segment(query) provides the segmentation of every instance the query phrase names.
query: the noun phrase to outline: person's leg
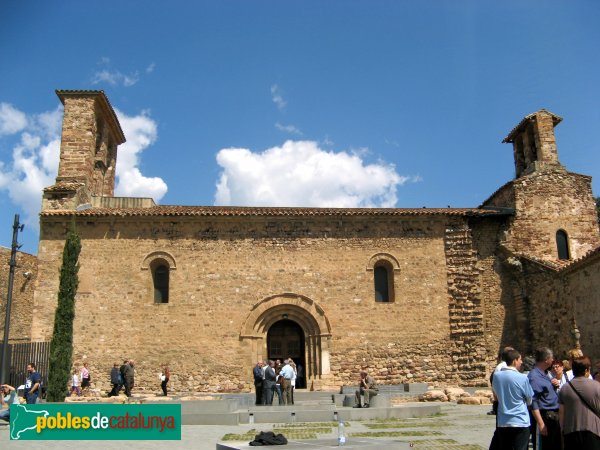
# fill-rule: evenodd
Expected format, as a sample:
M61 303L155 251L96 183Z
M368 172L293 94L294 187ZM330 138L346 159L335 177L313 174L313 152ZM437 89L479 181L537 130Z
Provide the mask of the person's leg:
M513 448L516 450L528 450L529 438L530 434L529 427L520 427L512 429L513 439Z
M260 405L262 401L262 382L255 382L255 390L256 396L255 401L255 405Z
M10 407L7 409L0 410L0 420L9 421L10 421Z
M560 425L557 419L553 419L549 417L545 416L544 420L548 433L546 436L541 436L541 450L562 450L562 439Z
M360 407L362 406L361 401L361 394L360 390L356 390L355 393L355 407Z
M363 390L364 400L364 405L362 406L369 406L370 400L370 391L369 389L365 389Z

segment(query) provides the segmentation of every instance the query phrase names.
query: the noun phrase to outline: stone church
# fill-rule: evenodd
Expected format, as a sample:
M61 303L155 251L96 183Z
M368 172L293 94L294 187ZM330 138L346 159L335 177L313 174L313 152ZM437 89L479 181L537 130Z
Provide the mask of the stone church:
M88 361L98 385L107 387L110 368L125 357L135 359L139 389L157 389L160 366L168 363L173 374L172 389L180 391L248 391L252 385L251 369L258 359L291 357L306 370L302 385L316 390L355 384L360 368L367 368L380 383L425 382L482 386L500 347L510 344L527 354L537 345L550 345L559 356L579 342L585 352L600 359L595 332L600 315L600 237L590 177L570 172L559 162L554 129L563 119L543 109L526 116L504 137L514 155L515 177L475 208L395 208L383 209L189 206L157 205L152 199L114 197L118 146L126 141L115 112L103 91L56 91L64 107L60 163L55 183L43 190L38 263L30 331L31 341L51 340L63 247L67 231L74 226L82 241L74 334L74 362Z

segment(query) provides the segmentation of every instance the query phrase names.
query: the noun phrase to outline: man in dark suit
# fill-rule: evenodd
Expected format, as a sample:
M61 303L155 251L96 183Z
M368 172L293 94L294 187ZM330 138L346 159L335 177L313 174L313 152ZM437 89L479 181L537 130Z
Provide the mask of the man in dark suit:
M276 379L276 375L274 367L274 361L268 360L268 365L265 370L264 374L264 378L262 388L263 395L262 396L262 405L271 405L273 400L273 396L275 385Z
M255 405L261 405L262 403L263 380L264 376L263 365L263 360L257 362L257 363L253 370L254 383L255 387L256 395Z

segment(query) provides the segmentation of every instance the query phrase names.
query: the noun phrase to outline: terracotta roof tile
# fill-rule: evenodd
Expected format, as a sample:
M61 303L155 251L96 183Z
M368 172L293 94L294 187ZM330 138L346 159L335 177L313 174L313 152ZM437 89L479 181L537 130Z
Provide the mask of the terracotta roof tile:
M42 211L41 216L69 216L74 214L78 216L91 216L95 217L118 216L124 217L133 216L214 216L249 216L278 217L282 216L295 217L318 216L433 216L437 215L450 216L501 216L512 215L514 211L503 208L310 208L288 207L236 207L214 206L184 206L164 205L147 208L90 208L82 211L62 210L50 210Z
M502 143L509 143L513 141L514 135L523 125L535 117L536 114L543 112L550 114L552 116L554 127L563 120L561 117L551 112L544 109L540 109L540 110L530 114L524 117L517 126L514 127L507 136L503 139Z
M67 181L62 181L43 189L44 192L53 192L72 191L76 190L80 187L85 185L81 182Z

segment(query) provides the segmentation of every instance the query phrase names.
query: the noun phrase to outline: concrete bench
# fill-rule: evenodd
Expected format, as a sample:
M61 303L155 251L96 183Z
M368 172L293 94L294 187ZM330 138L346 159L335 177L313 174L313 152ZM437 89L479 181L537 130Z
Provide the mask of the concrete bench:
M369 406L372 408L389 408L391 405L391 399L389 395L380 393L377 396L371 397ZM355 395L344 395L343 406L347 407L351 407L355 405Z

